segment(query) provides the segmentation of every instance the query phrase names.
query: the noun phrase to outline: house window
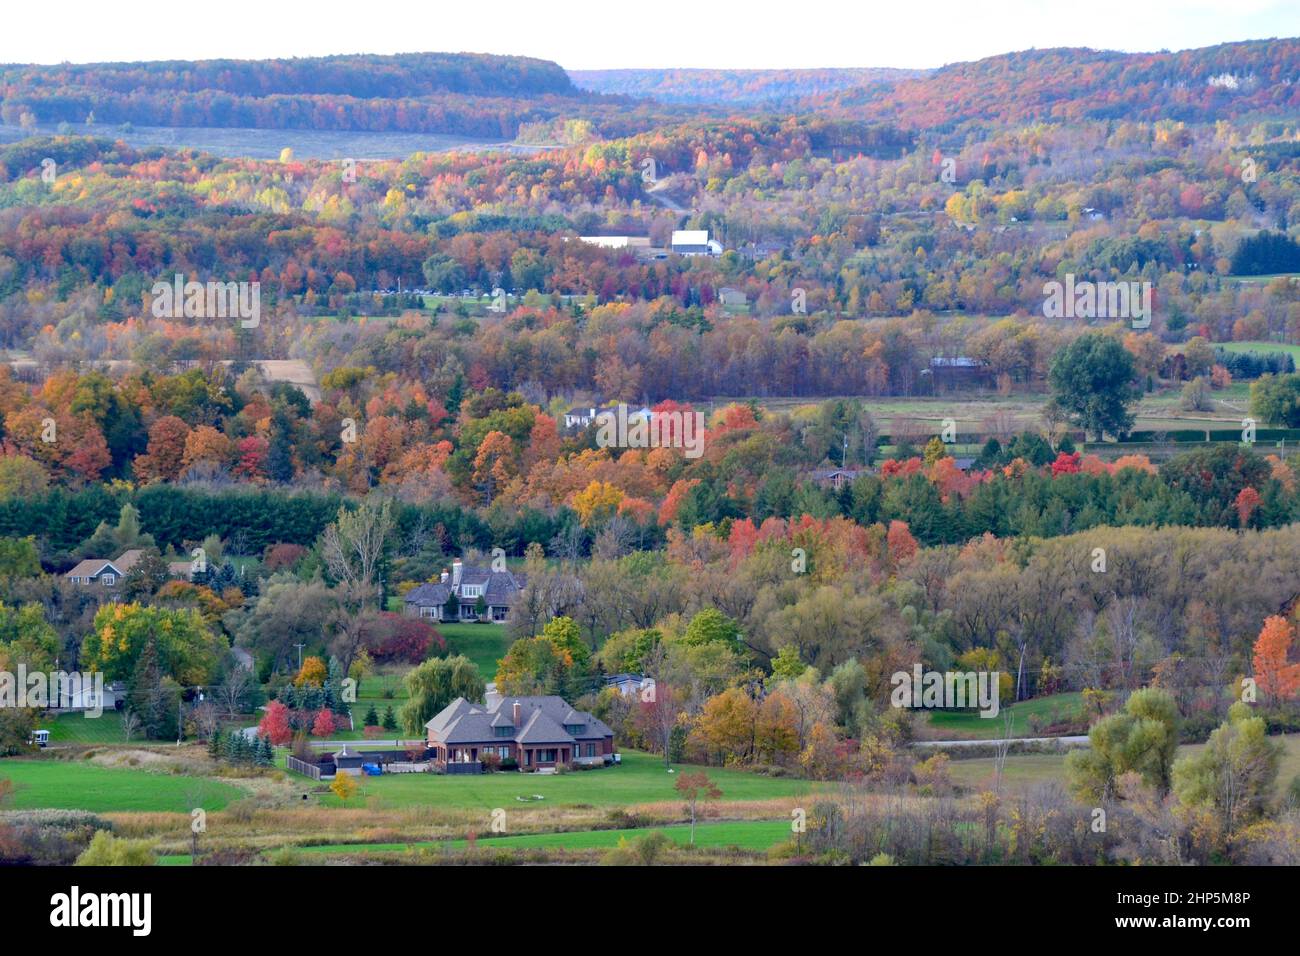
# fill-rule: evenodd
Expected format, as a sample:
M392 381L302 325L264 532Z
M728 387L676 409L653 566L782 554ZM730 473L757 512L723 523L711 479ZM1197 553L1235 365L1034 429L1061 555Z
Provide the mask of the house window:
M495 728L495 735L498 737L508 737L513 735L514 730L513 726L500 726Z
M419 616L422 618L438 618L441 608L437 606L419 606Z
M482 585L462 585L461 590L461 598L476 598L482 596L484 590Z
M104 586L111 586L115 584L116 579L114 574L108 573L104 573L101 577L101 581Z

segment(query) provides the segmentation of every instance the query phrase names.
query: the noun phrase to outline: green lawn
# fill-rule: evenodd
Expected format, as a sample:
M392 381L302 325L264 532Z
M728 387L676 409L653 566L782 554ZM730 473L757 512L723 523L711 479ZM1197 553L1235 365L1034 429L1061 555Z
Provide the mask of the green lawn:
M485 623L435 623L435 627L446 640L449 655L463 654L476 664L485 681L492 681L496 673L498 660L506 654L510 644L505 625Z
M122 744L127 743L122 730L122 716L120 712L108 710L98 717L87 717L81 714L64 714L42 719L38 724L38 728L49 730L51 743L103 744Z
M1070 718L1081 712L1084 706L1081 693L1064 693L1024 701L1001 709L997 717L983 718L975 711L930 711L929 724L936 734L951 735L951 739L977 738L982 739L1000 738L1004 735L1006 714L1010 713L1012 717L1011 737L1030 737L1043 735L1030 726L1030 717L1036 717L1045 722Z
M572 805L613 806L681 800L674 788L676 774L668 774L659 758L641 753L623 752L622 765L557 775L523 774L515 772L475 775L398 774L362 778L363 792L349 801L347 805L391 808L426 805L454 808L497 808L548 807ZM773 778L736 770L709 767L706 771L722 792L722 800L760 800L800 795L810 791L810 782L788 778ZM343 803L333 793L319 797L323 806L343 807ZM535 793L544 796L542 801L523 800ZM676 766L675 771L692 768Z
M95 812L139 811L188 812L198 805L207 810L219 810L242 795L242 791L227 783L208 779L130 769L105 768L83 761L69 761L33 758L9 758L0 761L0 777L12 780L15 786L10 806L17 809L53 808L58 809L79 809Z

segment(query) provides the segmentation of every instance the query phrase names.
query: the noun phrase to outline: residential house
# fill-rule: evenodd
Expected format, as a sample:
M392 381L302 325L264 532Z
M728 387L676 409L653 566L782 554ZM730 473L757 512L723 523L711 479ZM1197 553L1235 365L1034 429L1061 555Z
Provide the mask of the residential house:
M633 673L617 673L619 674L608 675L604 678L606 686L616 688L623 697L638 695L652 696L655 685L655 678Z
M196 557L192 560L168 562L168 572L171 577L191 581L207 567L203 558Z
M131 549L123 552L117 559L93 558L84 559L64 575L65 579L74 585L95 587L116 590L121 586L128 572L140 559L143 554L142 549Z
M137 564L143 555L143 549L131 549L123 552L117 559L89 558L82 561L64 575L65 579L74 585L103 589L103 593L116 595L130 570ZM174 561L167 564L169 577L192 580L202 567L201 558L193 561Z
M811 477L820 484L838 491L850 484L859 476L868 473L866 469L840 468L831 468L829 469L819 469L812 472Z
M597 422L597 418L603 414L609 414L617 419L618 411L618 403L610 403L603 406L575 407L568 410L563 417L563 429L569 431L579 431ZM653 412L648 408L643 406L639 408L629 407L627 411L627 420L629 425L639 419L643 419L649 422L653 416Z
M573 407L563 414L563 429L570 431L580 430L592 425L599 411L595 406L589 407Z
M723 287L718 292L718 300L720 305L727 308L743 308L748 302L746 293L738 289L730 287Z
M121 710L125 705L127 697L126 685L122 682L112 682L97 690L93 682L69 674L66 679L52 684L48 710L54 711L88 711L92 712Z
M405 597L405 611L407 615L437 622L479 622L504 623L526 580L522 573L464 565L460 559L454 559L451 570L442 572L440 581L423 584L411 590Z
M552 769L558 765L606 765L614 761L613 730L590 713L577 711L559 696L506 697L491 695L485 704L476 704L459 697L426 723L427 743L436 763L451 772L481 773L484 756L489 755L503 762L513 761L523 771Z

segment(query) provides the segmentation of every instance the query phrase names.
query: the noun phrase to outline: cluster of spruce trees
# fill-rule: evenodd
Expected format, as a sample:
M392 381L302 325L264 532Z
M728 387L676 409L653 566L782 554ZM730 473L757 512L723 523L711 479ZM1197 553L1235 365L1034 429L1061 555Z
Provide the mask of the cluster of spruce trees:
M211 735L208 745L208 752L211 757L237 765L269 767L274 765L274 748L269 738L264 736L251 739L239 731L224 733L217 731Z
M373 702L365 713L364 726L381 726L386 730L397 732L398 725L394 710L391 705L387 706L383 715L382 721Z

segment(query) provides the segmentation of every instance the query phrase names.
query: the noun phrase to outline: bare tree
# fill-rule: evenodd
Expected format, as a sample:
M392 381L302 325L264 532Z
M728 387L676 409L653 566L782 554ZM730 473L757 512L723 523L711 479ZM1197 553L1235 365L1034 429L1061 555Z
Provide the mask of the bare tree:
M229 720L234 720L239 714L243 713L251 686L251 678L248 670L241 666L230 669L223 683L214 688L214 698L218 701Z
M124 711L121 723L124 740L130 742L134 735L139 731L141 722L139 718L133 710L128 709Z
M323 534L322 549L327 568L335 580L364 595L373 590L377 579L378 566L383 556L387 540L394 526L390 500L378 502L369 497L353 510L341 507L335 522L329 525Z

